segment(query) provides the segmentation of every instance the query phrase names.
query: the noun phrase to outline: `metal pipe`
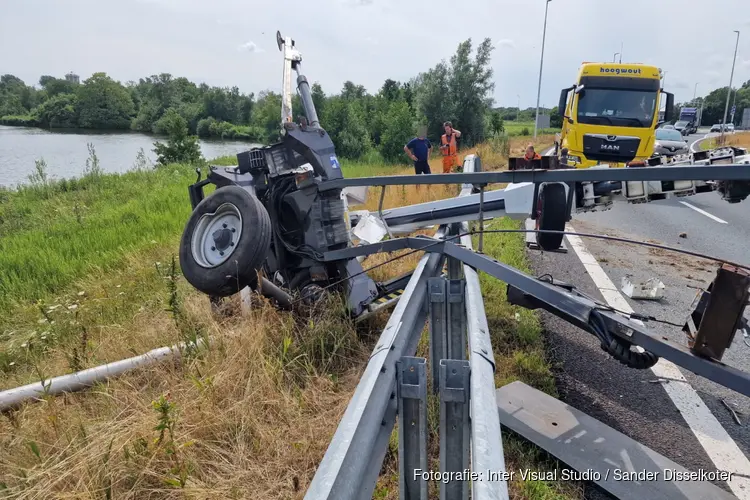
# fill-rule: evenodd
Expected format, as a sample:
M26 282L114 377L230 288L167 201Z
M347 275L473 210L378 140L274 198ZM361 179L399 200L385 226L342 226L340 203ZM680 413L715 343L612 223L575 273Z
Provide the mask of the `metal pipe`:
M646 168L626 168L531 170L492 171L473 173L455 173L436 175L401 175L374 177L344 178L324 182L318 185L321 192L353 186L414 185L449 184L449 183L468 184L568 182L628 181L721 180L750 180L750 165L740 162L750 160L750 155L735 158L735 165L714 165L696 164L684 166L657 166ZM393 209L390 214L398 209Z
M308 122L311 127L318 127L320 124L312 96L309 84L305 76L301 74L301 63L297 62L296 69L298 74L297 83L298 90L300 94L301 99L307 118Z
M74 373L53 378L0 392L0 411L5 411L16 407L26 401L39 398L45 395L55 395L67 392L76 392L106 380L111 377L115 377L137 368L163 361L180 355L181 351L187 347L187 343L181 343L174 346L155 349L141 355L99 366ZM206 346L206 341L199 339L196 346L201 348Z
M282 77L282 93L281 120L282 128L284 123L291 122L293 121L292 110L292 74L293 48L291 38L287 37L284 41L283 47L284 63Z
M722 124L721 136L720 140L720 144L723 144L724 132L728 110L731 93L731 89L736 60L737 50L738 48L740 31L734 30L737 35L736 45L734 55L728 90L728 92Z

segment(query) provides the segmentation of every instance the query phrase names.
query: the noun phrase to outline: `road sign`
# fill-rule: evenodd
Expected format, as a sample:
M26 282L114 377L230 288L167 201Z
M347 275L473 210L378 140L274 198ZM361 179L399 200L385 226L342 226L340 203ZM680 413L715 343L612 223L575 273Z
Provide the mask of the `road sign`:
M736 111L736 107L734 104L731 109L731 114L733 114L734 115Z

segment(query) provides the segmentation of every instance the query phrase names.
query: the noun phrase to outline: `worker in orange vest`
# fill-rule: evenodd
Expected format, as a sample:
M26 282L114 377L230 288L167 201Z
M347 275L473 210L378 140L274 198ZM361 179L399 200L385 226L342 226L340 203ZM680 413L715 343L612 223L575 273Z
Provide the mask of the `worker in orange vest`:
M533 145L529 144L526 149L524 159L529 160L541 159L540 154L536 153Z
M443 173L449 173L456 167L460 165L458 158L458 151L456 139L461 137L461 132L453 128L450 121L444 123L445 134L441 135L441 144L440 148L443 155Z

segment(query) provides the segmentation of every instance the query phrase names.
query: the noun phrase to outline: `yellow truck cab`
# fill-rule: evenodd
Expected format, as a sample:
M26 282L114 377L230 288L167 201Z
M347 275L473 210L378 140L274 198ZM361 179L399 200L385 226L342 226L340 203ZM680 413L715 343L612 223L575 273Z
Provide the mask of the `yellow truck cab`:
M661 72L658 67L640 64L597 63L583 62L574 85L561 91L558 109L563 121L557 149L561 163L570 167L587 168L600 164L607 164L613 167L642 165L654 154L655 130L660 123L670 120L674 95L661 90ZM665 115L660 117L661 93L666 96Z

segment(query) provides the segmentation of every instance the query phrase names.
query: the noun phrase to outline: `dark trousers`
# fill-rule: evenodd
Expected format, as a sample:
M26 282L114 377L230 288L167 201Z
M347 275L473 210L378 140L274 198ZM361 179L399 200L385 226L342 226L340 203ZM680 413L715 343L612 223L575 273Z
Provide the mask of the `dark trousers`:
M429 165L428 161L424 160L425 161L415 161L414 164L415 174L431 174L430 166Z

